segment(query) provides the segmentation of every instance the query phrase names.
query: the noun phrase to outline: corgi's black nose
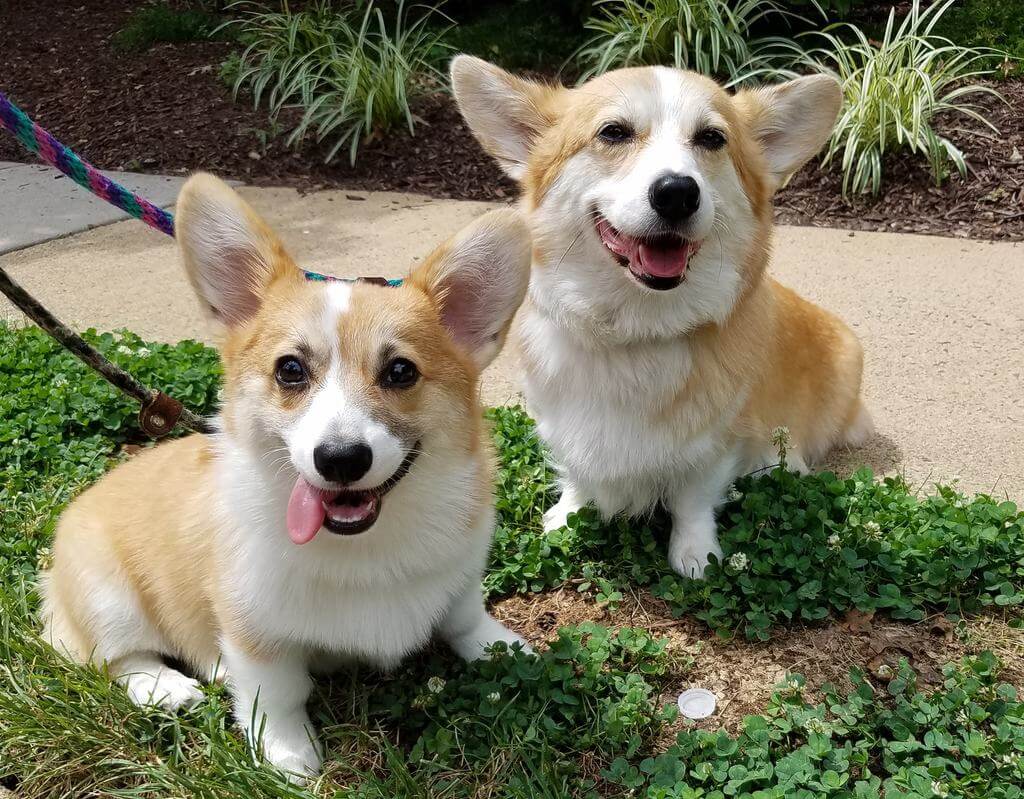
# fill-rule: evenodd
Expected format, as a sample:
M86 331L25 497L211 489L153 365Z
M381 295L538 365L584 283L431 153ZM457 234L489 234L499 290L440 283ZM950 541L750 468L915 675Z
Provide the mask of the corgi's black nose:
M674 223L679 222L689 217L700 207L700 190L696 181L693 177L671 173L666 173L653 182L649 191L649 200L652 207L664 220Z
M335 442L317 445L313 452L314 465L318 473L326 480L334 483L349 484L361 479L370 469L373 459L372 449L364 443Z

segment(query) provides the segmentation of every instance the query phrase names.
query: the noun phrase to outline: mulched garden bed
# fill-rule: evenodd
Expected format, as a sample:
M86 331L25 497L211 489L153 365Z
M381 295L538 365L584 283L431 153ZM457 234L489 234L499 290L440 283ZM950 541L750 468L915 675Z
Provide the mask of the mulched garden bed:
M0 28L0 88L57 137L102 168L171 173L202 168L254 184L292 185L304 190L328 187L404 191L467 199L508 199L516 191L475 143L448 97L439 94L420 102L415 110L422 121L414 139L403 131L364 146L354 168L344 158L329 166L322 163L323 148L310 145L294 153L273 130L264 112L233 100L217 71L233 45L221 42L157 45L143 53L116 53L109 39L127 20L133 5L111 0L92 0L58 10L42 0L24 0L4 6ZM986 97L981 100L1001 133L997 135L965 117L945 121L942 127L966 151L971 170L966 181L955 177L937 189L923 166L906 157L894 158L888 172L887 189L881 197L849 203L840 197L840 176L813 163L794 178L778 199L779 222L873 230L894 230L989 239L1024 240L1024 79L998 82L1008 106ZM28 157L10 137L0 135L0 160L28 161Z

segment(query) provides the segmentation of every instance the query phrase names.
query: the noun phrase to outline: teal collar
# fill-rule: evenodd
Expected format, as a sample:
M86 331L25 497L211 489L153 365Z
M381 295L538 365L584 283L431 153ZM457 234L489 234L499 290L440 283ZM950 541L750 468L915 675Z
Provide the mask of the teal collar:
M403 279L388 279L381 277L370 277L342 278L309 271L303 271L304 276L307 280L317 282L342 282L353 283L360 282L389 287L400 287L403 283Z

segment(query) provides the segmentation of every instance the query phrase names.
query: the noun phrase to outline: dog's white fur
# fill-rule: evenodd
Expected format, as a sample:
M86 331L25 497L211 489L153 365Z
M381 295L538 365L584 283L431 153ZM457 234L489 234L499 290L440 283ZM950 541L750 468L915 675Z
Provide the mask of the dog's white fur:
M59 522L53 571L45 578L45 635L76 659L107 665L135 702L175 709L201 701L200 683L163 664L164 655L183 659L205 679L225 678L233 693L236 718L252 744L270 763L296 775L315 775L323 757L305 707L311 687L310 668L353 656L390 668L437 633L467 660L482 657L493 642L524 643L486 612L479 586L495 522L490 487L491 459L476 398L477 372L496 354L526 287L530 236L515 211L498 211L483 217L425 261L402 288L306 282L267 228L232 190L210 176L196 176L182 189L177 232L192 283L225 334L226 399L217 434L166 443L123 464L74 502ZM423 453L385 499L377 522L361 535L337 536L323 530L307 545L293 545L284 529L285 511L298 474L322 488L332 488L313 467L312 449L327 437L354 435L370 443L374 467L354 487L375 487L395 473L411 445L383 421L385 407L418 429ZM414 398L394 398L361 380L359 356L375 357L380 345L416 352L423 378ZM271 377L276 359L300 346L315 349L320 375L301 403L282 401ZM444 314L458 301L463 314L450 324Z
M840 322L762 276L770 238L770 196L788 176L818 150L831 131L840 99L835 81L819 75L732 98L711 81L691 73L659 67L615 71L573 90L526 82L478 59L459 55L452 64L452 83L459 106L474 134L524 190L521 204L534 233L534 261L527 301L519 318L526 399L562 476L563 496L544 518L547 530L565 525L568 514L593 501L604 515L643 514L663 502L674 520L668 559L678 573L701 577L710 554L720 556L714 512L730 483L741 473L778 461L768 430L802 414L798 403L751 410L772 379L762 372L771 357L785 361L784 346L773 344L791 308L840 341L835 358L852 364L842 379L852 385L835 404L837 420L813 407L805 425L793 424L799 447L789 462L797 467L822 455L832 444L867 434L871 422L861 407L858 425L848 425L846 404L859 403L860 346ZM658 292L644 287L614 260L594 228L595 213L629 236L643 237L659 222L647 195L654 180L666 171L691 176L700 188L700 208L676 231L687 240L703 242L678 289ZM634 143L608 146L597 133L608 122L624 122L636 133ZM729 147L712 153L694 143L697 132L710 126L725 131ZM746 339L742 362L731 362L718 341L731 326L733 339Z

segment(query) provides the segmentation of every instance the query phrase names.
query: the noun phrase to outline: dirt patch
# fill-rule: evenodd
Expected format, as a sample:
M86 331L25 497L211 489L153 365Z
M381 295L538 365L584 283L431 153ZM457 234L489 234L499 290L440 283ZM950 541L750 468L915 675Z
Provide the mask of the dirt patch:
M354 168L343 159L329 166L322 163L326 149L312 144L295 153L262 111L233 99L217 72L233 45L217 42L156 45L144 53L116 53L110 39L123 26L133 6L112 0L87 0L61 10L60 24L53 24L53 5L40 0L6 4L0 29L0 68L4 91L53 134L102 168L168 173L205 169L257 185L287 185L309 190L326 187L419 192L441 197L481 200L505 200L516 191L468 132L450 98L442 92L419 100L414 109L420 121L415 138L401 130L364 147ZM777 219L787 223L1024 241L1024 78L994 84L1008 99L1008 106L990 97L978 99L999 130L998 135L968 118L951 117L938 126L964 149L971 168L966 181L956 177L936 188L923 164L904 155L890 159L885 191L880 197L846 202L839 196L840 177L812 162L778 197ZM0 160L31 160L12 138L0 134Z
M627 595L614 612L568 587L543 594L513 597L495 604L494 615L538 646L555 638L559 627L590 621L614 627L641 627L669 640L669 651L678 656L662 684L661 703L672 703L685 688L700 687L714 692L719 700L716 714L696 724L699 728L737 733L745 716L762 712L775 687L793 673L805 676L805 695L811 703L821 700L826 683L845 690L851 668L861 668L875 685L881 687L893 676L903 658L917 671L920 685L928 689L941 684L943 665L968 653L992 648L1007 666L1001 679L1024 689L1024 633L995 618L976 619L957 630L941 615L913 625L853 612L841 622L786 631L763 643L742 639L722 640L701 623L689 618L674 619L666 604L643 590ZM667 743L683 725L682 720L668 734Z

